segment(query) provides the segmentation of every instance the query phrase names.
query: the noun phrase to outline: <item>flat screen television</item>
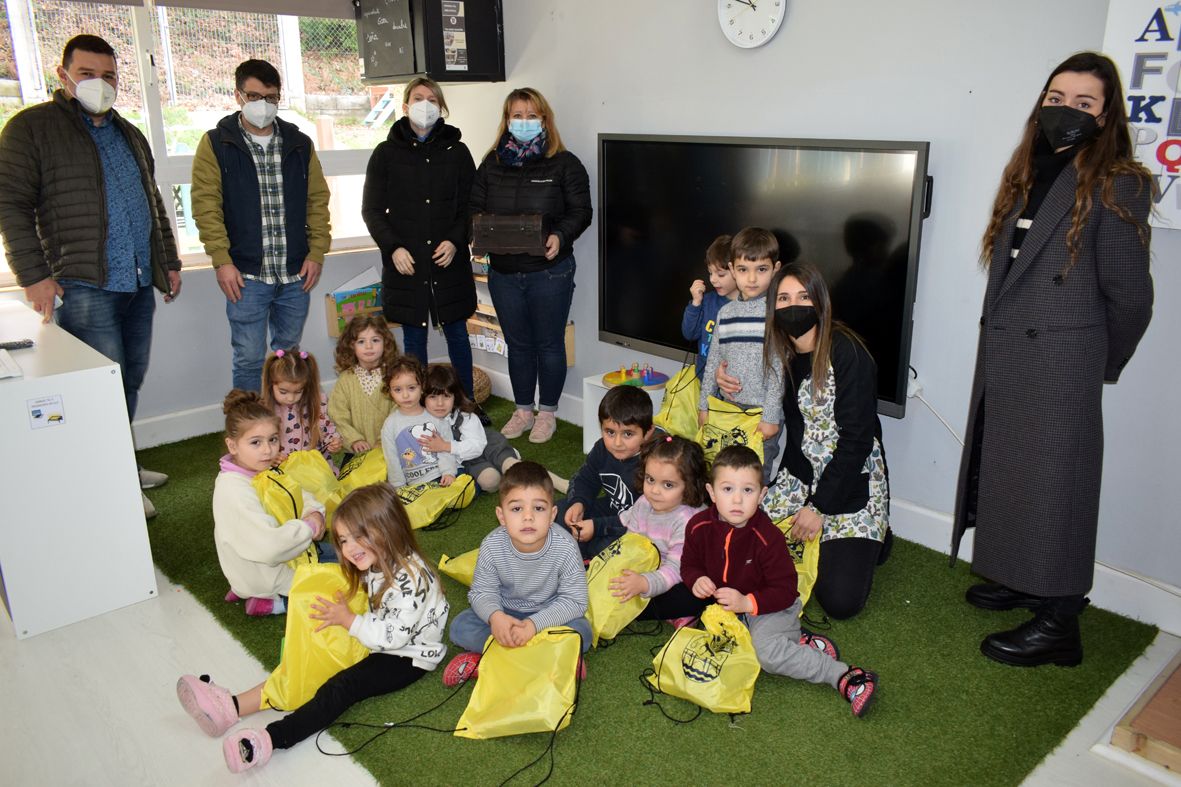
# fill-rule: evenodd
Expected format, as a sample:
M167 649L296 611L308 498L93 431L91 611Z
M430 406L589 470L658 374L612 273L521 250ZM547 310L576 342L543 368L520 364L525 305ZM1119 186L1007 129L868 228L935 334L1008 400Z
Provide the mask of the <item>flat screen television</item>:
M707 279L704 252L714 238L750 226L766 227L779 238L783 262L799 258L815 264L825 277L833 297L835 315L862 336L879 366L879 412L896 417L904 415L921 223L931 204L927 142L737 138L601 134L599 138L599 340L687 363L696 349L680 335L681 318L693 279Z

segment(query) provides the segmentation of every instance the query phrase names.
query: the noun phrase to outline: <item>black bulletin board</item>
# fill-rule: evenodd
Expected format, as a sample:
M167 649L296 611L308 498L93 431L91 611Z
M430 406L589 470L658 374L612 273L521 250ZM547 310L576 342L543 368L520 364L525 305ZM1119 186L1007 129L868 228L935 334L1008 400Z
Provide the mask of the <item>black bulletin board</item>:
M492 82L505 80L502 0L354 0L360 54L364 82L376 84L385 84L418 75L426 75L439 82Z

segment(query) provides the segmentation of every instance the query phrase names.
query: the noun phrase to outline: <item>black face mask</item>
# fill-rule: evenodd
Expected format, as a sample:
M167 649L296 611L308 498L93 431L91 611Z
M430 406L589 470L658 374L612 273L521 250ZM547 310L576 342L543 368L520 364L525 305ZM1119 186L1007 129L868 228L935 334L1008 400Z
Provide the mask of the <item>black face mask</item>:
M1039 121L1043 133L1052 148L1056 150L1088 141L1098 134L1100 128L1094 116L1078 109L1066 106L1043 106L1039 113Z
M815 308L807 305L794 305L776 309L774 313L774 322L776 327L785 332L794 339L799 339L818 324L819 318Z

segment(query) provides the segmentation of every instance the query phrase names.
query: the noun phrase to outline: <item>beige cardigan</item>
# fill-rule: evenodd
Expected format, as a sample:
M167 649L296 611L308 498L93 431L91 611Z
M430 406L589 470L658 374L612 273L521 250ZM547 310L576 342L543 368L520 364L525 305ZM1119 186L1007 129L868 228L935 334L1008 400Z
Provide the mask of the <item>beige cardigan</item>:
M379 444L382 426L393 408L393 402L380 387L368 396L361 389L360 381L352 370L345 370L339 376L328 400L328 415L335 424L348 452L354 443L362 440L374 447Z

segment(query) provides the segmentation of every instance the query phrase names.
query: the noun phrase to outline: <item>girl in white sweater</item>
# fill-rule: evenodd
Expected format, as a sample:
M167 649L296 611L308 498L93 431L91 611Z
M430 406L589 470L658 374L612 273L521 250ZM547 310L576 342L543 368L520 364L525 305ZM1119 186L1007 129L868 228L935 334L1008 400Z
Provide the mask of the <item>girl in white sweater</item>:
M334 601L318 597L311 618L322 622L317 631L337 624L372 651L363 660L328 679L309 702L264 729L240 729L223 739L223 752L228 768L235 773L268 762L274 748L288 748L322 730L358 701L403 689L436 667L447 650L442 638L450 610L438 577L421 554L404 508L392 485L379 484L354 490L342 502L334 515L333 538L349 588L348 595L338 593ZM179 679L176 692L183 707L211 737L221 736L241 718L261 710L263 683L236 696L207 679L187 674ZM346 603L363 583L369 596L370 611L356 616Z
M304 553L312 543L325 535L324 507L305 491L302 497L302 517L280 522L266 511L252 482L255 475L270 469L277 461L281 451L278 416L272 408L264 404L259 394L235 389L224 400L227 454L221 458L213 496L214 536L220 566L230 586L227 602L246 598L246 614L256 616L283 613L295 570L286 563Z

